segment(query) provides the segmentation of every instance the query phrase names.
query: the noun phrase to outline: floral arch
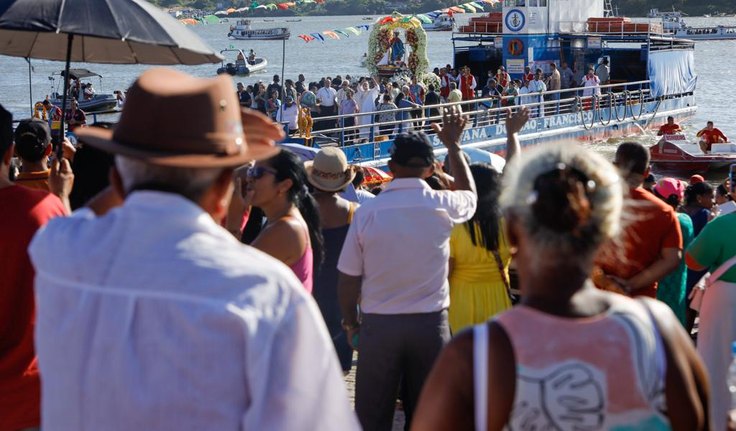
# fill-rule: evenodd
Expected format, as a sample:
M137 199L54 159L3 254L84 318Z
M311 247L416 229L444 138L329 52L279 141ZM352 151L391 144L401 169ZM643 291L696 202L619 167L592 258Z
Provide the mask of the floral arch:
M429 65L427 54L427 35L418 18L406 16L395 13L393 15L382 18L374 25L370 35L366 66L372 74L393 75L407 69L414 76L420 77L425 74ZM399 29L405 30L406 44L411 48L405 65L378 65L389 50L393 32Z

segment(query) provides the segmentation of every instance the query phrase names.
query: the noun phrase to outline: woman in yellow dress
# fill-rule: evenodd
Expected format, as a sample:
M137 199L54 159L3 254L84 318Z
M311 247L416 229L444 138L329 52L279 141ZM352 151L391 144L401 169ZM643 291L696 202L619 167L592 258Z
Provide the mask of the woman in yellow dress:
M476 212L471 220L454 228L450 239L450 297L449 320L452 332L457 333L466 327L486 321L491 317L511 307L511 303L508 290L509 277L508 272L511 256L503 230L498 201L501 189L501 176L492 166L483 164L473 164L470 168L476 184L478 196L478 204Z

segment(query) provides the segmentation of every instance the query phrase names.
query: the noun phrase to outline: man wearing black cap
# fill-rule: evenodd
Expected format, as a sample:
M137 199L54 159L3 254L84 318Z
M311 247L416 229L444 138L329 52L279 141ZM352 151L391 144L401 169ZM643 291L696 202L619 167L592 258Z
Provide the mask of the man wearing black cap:
M338 291L344 327L353 346L360 349L357 371L355 408L364 430L386 430L391 428L397 390L402 378L404 390L403 402L408 427L424 381L441 349L450 337L446 311L449 305L448 268L450 234L454 224L465 222L473 216L477 202L474 182L460 148L459 143L466 121L456 108L443 112L443 125L432 125L447 150L448 160L455 175L454 191L433 191L424 180L434 172L434 150L427 136L420 132L403 133L396 137L389 166L395 178L380 195L362 205L356 213L344 244L338 265L340 276ZM356 312L359 303L361 315Z
M16 430L40 426L40 382L33 337L35 316L35 308L33 284L35 275L27 250L31 239L37 230L53 217L64 215L65 210L60 199L46 191L32 189L16 185L9 180L10 163L14 152L11 114L0 106L0 209L0 241L4 244L0 248L0 338L2 346L0 352L0 430Z

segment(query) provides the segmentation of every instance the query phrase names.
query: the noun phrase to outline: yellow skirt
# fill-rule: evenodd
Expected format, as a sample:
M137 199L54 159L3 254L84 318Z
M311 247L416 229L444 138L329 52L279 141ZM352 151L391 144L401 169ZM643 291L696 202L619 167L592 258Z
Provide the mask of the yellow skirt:
M449 321L452 333L456 334L467 327L484 322L501 312L511 308L511 303L503 283L473 282L454 281L450 279L450 296Z

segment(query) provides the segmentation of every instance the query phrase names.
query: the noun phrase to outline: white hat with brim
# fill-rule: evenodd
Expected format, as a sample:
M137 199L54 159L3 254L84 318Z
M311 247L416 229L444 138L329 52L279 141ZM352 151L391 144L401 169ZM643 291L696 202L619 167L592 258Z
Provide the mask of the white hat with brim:
M341 190L348 186L355 179L356 171L348 163L345 155L340 149L332 147L328 147L320 150L316 155L314 160L305 162L305 167L309 183L319 190L330 192L336 192Z

